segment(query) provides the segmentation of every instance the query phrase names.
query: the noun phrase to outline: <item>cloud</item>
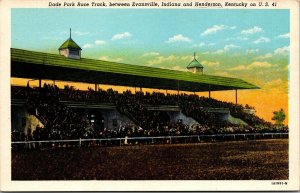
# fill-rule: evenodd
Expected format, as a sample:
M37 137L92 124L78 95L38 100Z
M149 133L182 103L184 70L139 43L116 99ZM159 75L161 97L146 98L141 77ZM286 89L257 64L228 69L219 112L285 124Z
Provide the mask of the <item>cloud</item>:
M87 43L89 44L86 44L82 47L85 48L91 48L95 45L91 44Z
M71 32L79 36L89 35L91 33L87 32L75 31L73 31Z
M247 68L247 67L243 65L240 65L229 69L229 71L235 71L246 70Z
M145 53L141 56L147 57L148 56L157 56L161 54L157 52L147 52L149 53Z
M257 61L252 63L248 66L247 65L247 69L262 68L268 68L274 66L276 66L270 63L267 62L263 62Z
M166 42L167 43L183 42L191 42L192 40L190 38L186 37L181 34L177 34L179 35L174 35L174 36L169 38Z
M288 87L288 81L284 79L280 78L276 78L278 79L274 79L269 81L265 83L264 84L264 89L266 89L272 91L272 93L283 92L283 93L287 93L289 88Z
M221 54L225 52L223 49L219 49L221 50L218 50L212 53L217 54Z
M290 33L285 33L287 34L282 34L277 36L276 38L290 38Z
M228 73L229 72L220 71L218 72L213 73L213 75L218 76L232 77L235 77L233 75Z
M168 69L180 71L186 71L187 69L177 65L170 68L166 68Z
M283 90L287 90L288 82L283 80L280 78L276 79L270 81L266 83L264 87L267 88L272 88L270 89L274 88L278 89L278 88Z
M281 85L283 82L284 81L280 78L273 80L267 83L267 85L273 85L271 86L277 85Z
M270 39L266 37L261 37L259 38L252 42L252 43L257 44L262 43L266 43L270 42Z
M118 40L122 39L129 38L133 35L132 34L128 32L123 32L125 33L116 34L112 36L112 40Z
M200 63L206 66L211 67L219 67L220 63L219 62L207 61L203 60L205 61L201 61Z
M266 53L265 55L259 56L254 59L263 60L269 58L270 58L274 55L271 53Z
M73 29L71 32L73 36L75 34L79 36L90 35L90 32L75 31ZM71 31L64 31L60 33L64 35L68 34L69 36L70 32Z
M106 44L106 41L102 40L96 40L95 43L97 45L102 45Z
M111 58L108 56L103 56L99 58L100 60L109 61L119 62L123 60L122 58Z
M290 46L284 46L276 49L271 53L267 53L264 55L256 57L255 59L262 60L273 57L274 56L282 55L285 56L289 54Z
M225 45L224 47L224 51L229 51L231 49L235 48L239 48L241 47L233 44L228 44L230 45Z
M264 30L262 28L255 26L252 28L251 28L244 30L241 31L241 34L246 35L251 35L257 33L263 32Z
M193 58L193 56L188 55L186 56L179 57L180 60L184 60L184 61L188 60L192 60ZM197 59L197 56L196 57Z
M180 56L171 55L167 56L159 56L156 58L147 62L147 65L150 66L165 63L163 64L167 63L171 64L178 63L182 63L188 65L189 60L190 60L194 57L190 56Z
M194 44L193 47L204 47L206 44L207 43L201 42L198 44Z
M259 52L259 49L249 49L245 51L247 52L245 53L250 54L254 54Z
M274 54L284 55L288 55L290 48L289 46L283 46L285 47L277 48L278 49L274 50Z
M223 49L220 49L214 52L214 54L221 54L233 49L238 48L239 48L241 47L233 44L227 44L229 45L225 45Z
M88 43L83 46L83 48L92 48L96 45L103 45L107 43L103 40L95 40L94 43Z
M240 65L229 69L229 71L235 71L248 70L260 68L260 69L263 68L268 68L272 67L277 66L276 64L272 64L267 62L265 62L256 61L254 62L249 65Z
M209 46L213 46L216 44L214 43L210 43L200 42L199 44L195 44L191 47L200 47Z
M206 29L202 34L201 32L201 36L205 36L210 34L214 34L219 31L223 30L228 26L222 25L216 25L212 26L213 27Z
M155 59L148 61L148 63L146 64L151 65L160 64L166 62L173 61L179 58L173 55L169 55L171 56L163 57L165 56L160 56Z

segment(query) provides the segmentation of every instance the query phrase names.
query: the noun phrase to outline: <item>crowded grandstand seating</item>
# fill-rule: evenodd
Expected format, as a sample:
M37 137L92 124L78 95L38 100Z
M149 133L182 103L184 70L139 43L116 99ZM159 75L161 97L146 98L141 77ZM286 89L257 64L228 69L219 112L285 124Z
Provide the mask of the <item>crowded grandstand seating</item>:
M288 132L288 128L284 126L279 128L272 124L261 119L255 115L247 113L242 105L237 105L208 98L195 95L179 94L166 94L156 92L150 93L137 92L134 94L129 91L119 93L111 89L106 91L102 90L97 91L90 89L87 91L78 90L73 87L67 86L63 89L60 89L56 86L45 84L42 88L20 87L11 87L12 99L24 99L27 109L29 113L36 116L43 124L45 128L38 128L33 132L29 131L25 137L24 133L12 132L12 141L37 140L73 139L96 138L133 137L161 136L192 135L224 133L244 133L267 132ZM95 103L113 103L118 111L132 120L139 127L134 127L130 125L123 125L116 129L110 128L97 128L89 123L86 117L80 116L80 112L66 106L61 101L79 101ZM160 119L160 114L155 111L151 111L147 110L146 105L178 105L184 114L195 119L199 123L190 127L181 122L173 123ZM231 124L225 121L216 121L216 115L205 110L208 108L227 108L232 115L245 121L248 125L244 126Z

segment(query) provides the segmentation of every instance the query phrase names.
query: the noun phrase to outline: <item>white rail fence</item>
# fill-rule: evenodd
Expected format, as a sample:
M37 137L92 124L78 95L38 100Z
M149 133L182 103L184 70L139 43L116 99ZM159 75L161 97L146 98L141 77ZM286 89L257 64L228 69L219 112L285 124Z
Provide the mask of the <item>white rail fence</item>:
M168 136L146 137L131 137L111 138L89 139L83 139L61 140L53 140L31 141L15 141L11 142L13 149L24 149L47 148L73 147L105 146L120 146L125 145L150 144L161 144L184 143L196 143L218 141L228 141L249 140L272 139L284 138L288 138L288 133L248 133L246 134L223 134L201 135L175 136Z

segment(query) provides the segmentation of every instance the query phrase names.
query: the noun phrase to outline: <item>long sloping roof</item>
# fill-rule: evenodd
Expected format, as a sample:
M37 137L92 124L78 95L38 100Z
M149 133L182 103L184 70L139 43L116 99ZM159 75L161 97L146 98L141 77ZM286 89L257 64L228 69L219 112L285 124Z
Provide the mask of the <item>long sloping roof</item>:
M97 60L81 58L82 59L71 59L57 54L53 54L31 51L11 48L11 77L28 78L39 78L43 79L56 80L80 82L126 86L150 88L155 88L173 90L191 91L195 92L202 91L206 91L242 89L256 89L260 88L256 86L240 79L208 75L200 75L187 72L163 69L150 67Z

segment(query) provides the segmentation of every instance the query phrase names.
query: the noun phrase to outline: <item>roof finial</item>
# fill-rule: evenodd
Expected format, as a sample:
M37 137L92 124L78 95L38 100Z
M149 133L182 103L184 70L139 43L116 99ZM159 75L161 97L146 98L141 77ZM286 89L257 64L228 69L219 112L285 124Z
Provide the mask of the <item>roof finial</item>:
M70 29L70 40L71 38L71 27Z

